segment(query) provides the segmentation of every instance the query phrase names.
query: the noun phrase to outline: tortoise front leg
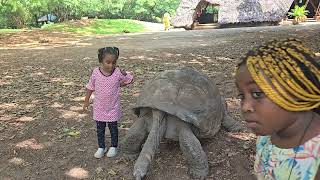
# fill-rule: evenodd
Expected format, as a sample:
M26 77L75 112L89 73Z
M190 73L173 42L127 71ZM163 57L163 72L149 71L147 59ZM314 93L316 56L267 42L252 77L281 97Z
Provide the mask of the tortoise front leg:
M232 132L239 132L244 130L245 128L241 123L233 118L227 113L226 112L222 121L222 125L227 131Z
M143 112L136 122L132 125L124 138L120 143L120 147L126 158L133 160L137 158L141 150L141 147L147 137L148 134L145 120L151 120L151 111L147 112L145 111L147 110L140 110Z
M163 136L166 129L165 114L164 112L157 110L153 109L155 110L152 110L153 117L152 126L149 134L147 138L139 156L134 166L134 175L136 179L137 180L141 180L146 174L151 164L155 154L159 147L160 142Z
M232 132L238 132L244 130L245 128L241 123L230 116L227 109L227 104L224 98L222 96L222 100L223 106L224 116L222 120L222 125L227 131Z
M209 169L208 164L207 156L203 150L199 140L196 137L192 131L189 125L184 122L181 122L185 125L179 127L181 127L179 131L179 140L180 148L187 160L187 162L189 166L189 173L191 177L198 179L205 179L208 174Z

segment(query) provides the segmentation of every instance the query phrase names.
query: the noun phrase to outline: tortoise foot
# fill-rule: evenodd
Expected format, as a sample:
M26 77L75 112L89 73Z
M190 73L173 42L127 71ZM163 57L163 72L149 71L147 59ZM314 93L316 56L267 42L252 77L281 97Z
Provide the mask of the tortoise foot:
M189 176L193 179L201 180L205 180L207 176L208 172L208 169L200 169L202 170L190 168L188 174L189 172Z
M141 175L141 172L137 170L133 172L135 173L133 174L135 178L135 180L141 180L143 177L143 175Z

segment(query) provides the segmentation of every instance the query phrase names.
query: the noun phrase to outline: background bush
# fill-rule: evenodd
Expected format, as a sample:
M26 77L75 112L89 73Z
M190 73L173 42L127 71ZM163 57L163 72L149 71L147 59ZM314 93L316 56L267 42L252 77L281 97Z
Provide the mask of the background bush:
M172 16L179 5L180 0L0 0L0 28L21 28L38 26L37 19L47 14L51 13L58 17L57 21L60 22L73 19L79 19L84 16L91 18L96 18L94 17L109 19L133 19L145 21L156 22L161 21L162 17L165 12L169 12Z

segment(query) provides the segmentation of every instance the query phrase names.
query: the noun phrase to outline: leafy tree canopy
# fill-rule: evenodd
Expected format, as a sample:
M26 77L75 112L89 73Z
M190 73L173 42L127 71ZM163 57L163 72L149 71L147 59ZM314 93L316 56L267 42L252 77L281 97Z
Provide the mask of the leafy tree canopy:
M180 1L178 0L0 0L0 28L19 28L37 25L37 19L48 14L53 14L58 17L56 21L63 21L73 19L79 19L84 16L88 16L90 19L94 17L112 19L117 18L141 20L154 22L156 21L160 21L165 12L174 13Z

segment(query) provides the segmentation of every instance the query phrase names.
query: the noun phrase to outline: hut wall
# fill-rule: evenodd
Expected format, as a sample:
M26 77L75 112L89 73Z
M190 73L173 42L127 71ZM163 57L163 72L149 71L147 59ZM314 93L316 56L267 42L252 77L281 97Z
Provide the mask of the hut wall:
M221 24L246 23L253 22L277 22L284 18L289 10L294 0L222 0L205 0L211 3L220 5L218 19L218 23ZM198 4L201 0L181 0L180 4L177 10L176 17L172 20L172 24L177 27L182 27L191 26L194 20L195 16L196 8Z

